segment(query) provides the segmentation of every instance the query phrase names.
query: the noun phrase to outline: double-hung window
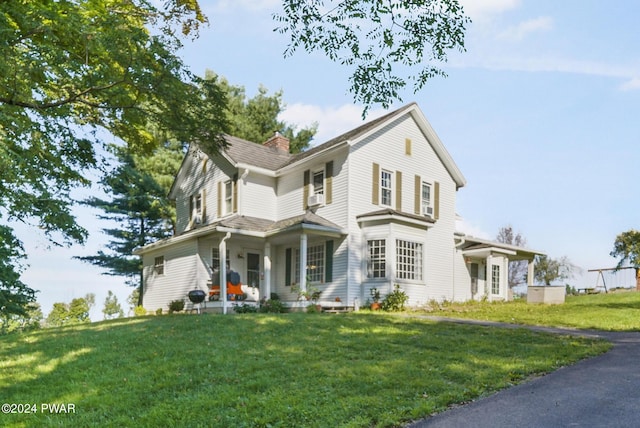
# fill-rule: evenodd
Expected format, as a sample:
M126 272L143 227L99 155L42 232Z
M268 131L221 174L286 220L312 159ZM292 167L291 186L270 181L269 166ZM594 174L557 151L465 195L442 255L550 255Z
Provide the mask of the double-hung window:
M310 245L307 249L307 281L310 283L324 283L325 263L325 244L319 244L317 245ZM300 250L296 248L295 255L295 283L300 284Z
M397 239L396 242L396 278L421 281L423 277L423 247L421 243Z
M368 252L367 265L367 278L386 278L386 239L374 239L367 241Z
M233 183L230 179L224 183L224 214L229 214L233 212Z
M392 172L382 169L380 176L380 199L381 205L388 206L392 206Z
M422 215L433 216L432 193L432 188L431 184L426 182L422 182L421 197Z
M493 295L499 295L500 293L500 266L498 265L492 265L491 274L491 291Z
M202 222L203 206L202 194L203 193L199 192L191 196L190 201L190 221L198 224Z
M165 265L164 256L159 256L154 258L154 270L157 275L164 275L165 269Z
M219 272L221 264L221 262L219 248L215 247L212 248L211 259L211 270L215 273ZM229 248L226 251L226 265L227 271L230 267Z
M323 169L318 171L313 172L313 194L316 195L324 195L324 178L325 174Z

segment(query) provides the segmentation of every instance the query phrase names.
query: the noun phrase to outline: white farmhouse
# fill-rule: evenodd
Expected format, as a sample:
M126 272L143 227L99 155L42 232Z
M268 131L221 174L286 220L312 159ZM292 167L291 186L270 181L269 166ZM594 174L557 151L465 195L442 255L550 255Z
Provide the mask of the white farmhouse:
M299 299L300 293L311 289L320 291L318 303L325 307L357 308L370 298L370 289L377 288L384 298L397 283L409 296L409 305L416 306L432 300L463 301L473 299L505 300L509 298L507 281L509 260L529 260L529 281L533 278L533 259L539 252L471 237L456 231L456 193L467 182L417 105L412 103L302 153L289 154L289 141L278 133L262 145L227 136L228 149L209 156L193 144L185 157L169 195L177 205L177 230L175 236L135 250L143 258L144 272L143 306L148 310L166 309L171 300L184 299L189 309L191 304L186 297L189 290L200 289L210 295L205 307L225 312L240 300L257 301L274 293L291 308L307 305ZM228 282L229 272L235 272L235 281Z

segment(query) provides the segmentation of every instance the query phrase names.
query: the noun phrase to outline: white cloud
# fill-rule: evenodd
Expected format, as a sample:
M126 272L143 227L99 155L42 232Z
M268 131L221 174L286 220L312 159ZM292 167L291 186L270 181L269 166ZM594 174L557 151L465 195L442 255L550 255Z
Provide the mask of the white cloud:
M520 6L521 2L520 0L462 0L461 3L463 5L465 13L475 22L489 20L494 16L516 8Z
M515 26L510 27L498 35L499 38L518 41L523 39L528 35L535 32L546 31L553 29L553 18L544 16L522 22Z
M335 107L325 107L300 103L296 103L288 106L280 115L279 119L292 124L302 127L313 124L314 122L318 124L318 131L311 145L321 144L364 123L361 116L362 112L362 107L351 104ZM386 111L381 109L375 109L369 111L366 121L374 119L386 113Z
M275 9L281 5L280 0L219 0L212 5L211 9L217 12L233 10L243 10L252 12Z
M456 218L456 231L459 232L465 233L466 235L482 239L489 239L487 240L495 239L495 237L486 232L479 227L471 223L465 219L458 215Z
M620 90L631 90L640 89L640 78L636 77L640 75L640 70L637 66L616 64L611 63L567 58L568 57L531 55L519 54L520 55L498 56L487 55L465 56L458 56L449 61L448 65L457 68L478 68L490 70L530 72L551 72L576 74L625 79L625 83L620 86Z
M634 77L622 84L620 87L621 90L626 91L636 90L640 90L640 78L636 77Z

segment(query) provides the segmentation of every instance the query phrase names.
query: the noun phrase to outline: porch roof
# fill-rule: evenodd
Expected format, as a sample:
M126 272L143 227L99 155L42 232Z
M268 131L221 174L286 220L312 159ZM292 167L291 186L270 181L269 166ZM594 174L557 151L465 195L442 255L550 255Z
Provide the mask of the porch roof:
M295 231L303 231L337 237L349 234L346 230L334 223L308 210L304 214L277 221L255 217L245 216L236 214L226 218L221 219L214 223L192 229L179 235L164 239L134 250L133 254L141 255L150 251L157 250L176 243L218 232L224 233L229 232L240 235L261 238L268 238L283 233Z
M379 210L362 214L356 216L357 222L387 221L400 221L424 227L431 227L436 221L430 217L398 211L390 208Z
M299 229L315 230L340 235L345 235L349 233L346 230L338 225L320 216L309 210L307 210L304 214L273 222L267 230L268 234L272 235L283 232Z
M474 237L465 235L460 235L462 247L462 254L465 255L479 257L486 257L492 253L497 253L505 255L511 260L532 260L537 255L545 255L545 253L543 252L527 248Z

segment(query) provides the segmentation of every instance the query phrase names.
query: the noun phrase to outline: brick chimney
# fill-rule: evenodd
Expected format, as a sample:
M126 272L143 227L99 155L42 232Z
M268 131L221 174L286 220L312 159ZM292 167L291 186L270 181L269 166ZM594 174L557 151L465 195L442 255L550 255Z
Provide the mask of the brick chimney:
M277 150L288 154L290 147L290 142L287 138L282 135L276 130L274 134L270 139L263 143L264 146L272 148L276 148Z

